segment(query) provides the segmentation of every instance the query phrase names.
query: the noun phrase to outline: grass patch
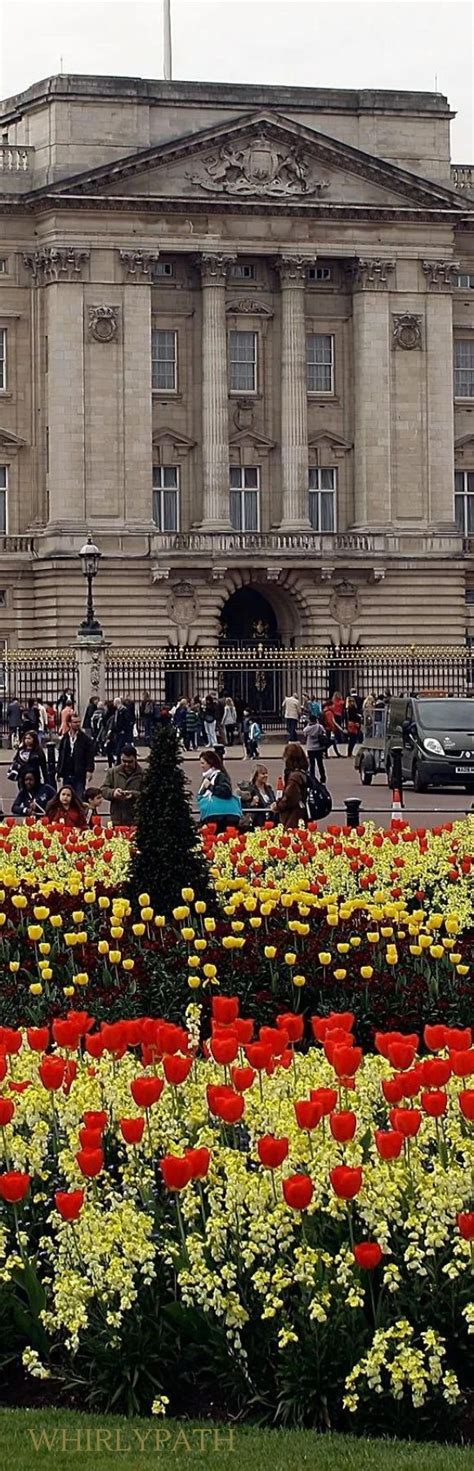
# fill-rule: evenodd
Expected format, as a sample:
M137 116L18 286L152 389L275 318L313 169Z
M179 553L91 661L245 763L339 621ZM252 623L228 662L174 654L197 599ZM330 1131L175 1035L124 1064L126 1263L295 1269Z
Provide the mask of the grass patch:
M474 1460L473 1448L377 1439L369 1440L334 1434L319 1435L310 1431L273 1431L244 1426L231 1427L195 1421L127 1420L116 1416L100 1417L59 1410L0 1410L0 1465L3 1471L72 1471L76 1465L82 1471L111 1471L114 1465L121 1464L129 1471L169 1471L176 1467L189 1471L272 1471L379 1471L464 1471L472 1471Z

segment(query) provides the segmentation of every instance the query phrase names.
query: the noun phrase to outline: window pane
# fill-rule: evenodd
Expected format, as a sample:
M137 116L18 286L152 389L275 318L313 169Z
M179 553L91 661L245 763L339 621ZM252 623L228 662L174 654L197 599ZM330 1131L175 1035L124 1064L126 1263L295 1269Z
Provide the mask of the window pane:
M256 392L256 334L252 332L236 331L230 331L229 336L230 384L231 391Z
M244 495L244 530L250 532L254 532L258 531L258 491L246 491Z
M163 493L163 531L177 532L178 528L178 498L176 490L165 490Z
M464 520L464 496L460 495L455 495L455 517L456 525L461 534L465 535Z
M309 516L310 524L313 530L318 531L320 530L319 521L319 493L310 491L309 496Z
M165 488L177 488L177 469L174 467L163 467L163 484Z
M158 529L162 531L161 516L161 491L155 489L153 493L153 520Z
M242 473L240 467L236 467L230 466L230 484L231 488L236 489L240 489L242 481Z
M323 492L321 495L321 532L331 532L335 530L334 501L334 494L331 492Z
M0 389L6 389L6 329L0 329Z
M259 473L257 467L249 467L244 469L244 484L247 489L258 489L258 484Z
M152 329L152 385L153 389L172 391L176 390L176 332L158 329Z
M466 496L466 509L467 513L466 517L467 525L466 529L469 536L474 535L474 496Z
M464 471L455 471L455 490L457 494L463 494L464 490Z
M454 347L454 358L455 370L454 375L455 395L459 397L474 397L474 342L466 339L455 340Z
M240 491L230 490L230 518L232 527L238 531L242 531L242 496Z
M320 471L320 485L322 490L334 490L335 486L335 471L331 468L326 468L322 467Z
M307 386L309 392L333 392L333 340L330 334L310 334L307 338Z
M158 490L162 484L162 472L160 466L153 466L153 487Z
M309 468L309 486L310 490L317 490L319 483L319 472L317 467L311 466Z
M467 486L467 490L469 494L474 494L474 472L467 472L466 476Z

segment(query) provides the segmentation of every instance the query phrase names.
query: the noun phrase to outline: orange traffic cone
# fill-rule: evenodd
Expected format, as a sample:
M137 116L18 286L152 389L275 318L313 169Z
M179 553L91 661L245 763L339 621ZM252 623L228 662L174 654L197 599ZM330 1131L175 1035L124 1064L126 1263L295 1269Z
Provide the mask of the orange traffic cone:
M403 810L403 802L401 789L396 786L394 786L392 794L392 799L391 820L392 824L397 821L401 817Z

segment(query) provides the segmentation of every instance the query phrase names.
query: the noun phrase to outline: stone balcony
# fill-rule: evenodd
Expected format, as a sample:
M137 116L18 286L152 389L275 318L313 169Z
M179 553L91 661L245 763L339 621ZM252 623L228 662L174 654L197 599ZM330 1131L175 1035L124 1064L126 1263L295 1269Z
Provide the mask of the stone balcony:
M225 558L233 562L244 556L246 560L263 560L291 562L308 557L317 565L328 560L344 561L348 559L381 561L394 557L454 557L462 555L463 543L460 535L418 531L409 531L320 533L309 530L294 532L279 531L242 533L234 531L209 533L197 530L186 533L156 533L150 537L150 555L182 562L183 557L196 558L198 562Z
M462 193L474 195L474 164L468 164L464 165L458 164L453 164L450 168L451 186L457 191Z
M6 143L0 143L0 193L22 192L26 188L31 187L31 178L35 151L33 147Z
M12 555L16 557L20 555L29 559L37 555L35 541L34 537L27 535L0 535L0 556L8 556Z

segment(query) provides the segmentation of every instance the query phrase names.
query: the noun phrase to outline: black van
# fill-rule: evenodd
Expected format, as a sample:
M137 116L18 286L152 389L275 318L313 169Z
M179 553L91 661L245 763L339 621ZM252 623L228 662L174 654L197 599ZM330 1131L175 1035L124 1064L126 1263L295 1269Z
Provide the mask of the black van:
M402 772L404 781L412 781L416 791L423 792L430 786L443 787L449 785L463 787L469 792L474 792L474 699L432 696L402 700L398 698L392 702L394 719L388 719L389 747L387 754L387 771L390 779L390 745L402 744Z

